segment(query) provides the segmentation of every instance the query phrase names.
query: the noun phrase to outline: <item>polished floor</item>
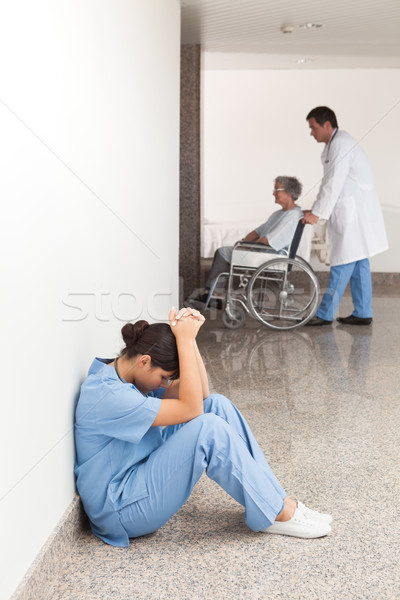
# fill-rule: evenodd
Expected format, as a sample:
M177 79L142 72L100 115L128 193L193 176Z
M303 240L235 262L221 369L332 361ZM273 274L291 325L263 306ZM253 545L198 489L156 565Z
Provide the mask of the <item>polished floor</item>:
M94 537L88 531L83 533L56 584L49 592L48 600L220 599L301 600L400 599L400 416L399 385L400 293L377 289L374 296L374 322L370 327L340 326L301 329L294 332L272 332L249 318L244 329L232 331L223 328L218 313L211 314L198 339L208 368L212 389L228 396L238 405L251 425L271 465L289 494L300 499L313 508L331 512L334 517L331 536L315 540L305 540L251 532L244 523L242 506L238 505L203 474L187 504L156 534L131 541L129 549L112 548ZM339 313L344 317L351 312L350 298L345 297Z

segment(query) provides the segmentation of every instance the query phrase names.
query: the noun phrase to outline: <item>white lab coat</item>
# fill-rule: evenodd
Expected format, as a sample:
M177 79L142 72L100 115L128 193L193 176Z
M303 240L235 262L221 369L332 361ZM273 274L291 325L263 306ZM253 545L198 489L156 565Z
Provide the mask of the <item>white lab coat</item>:
M325 147L322 153L321 158L324 169L324 174L317 197L312 209L313 214L328 221L328 229L331 267L352 262L370 257L387 249L388 245L381 208L374 187L372 172L367 159L364 153L354 138L344 131L338 130Z

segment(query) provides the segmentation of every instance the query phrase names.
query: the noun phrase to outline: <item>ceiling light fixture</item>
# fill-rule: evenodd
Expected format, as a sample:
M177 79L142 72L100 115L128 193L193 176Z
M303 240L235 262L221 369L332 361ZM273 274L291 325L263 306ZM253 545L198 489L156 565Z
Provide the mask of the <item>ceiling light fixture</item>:
M308 23L302 24L298 26L301 29L309 29L307 30L314 29L318 29L324 27L324 25L319 23L314 23L310 22Z
M312 62L312 59L305 57L300 58L296 59L296 63L301 64L308 64Z
M289 34L293 33L296 29L302 29L309 30L322 28L326 25L320 23L316 23L308 22L308 23L297 25L289 24L285 24L281 26L280 31L284 34Z
M294 29L295 31L295 26L291 25L284 25L282 26L281 27L281 32L285 34L293 33Z

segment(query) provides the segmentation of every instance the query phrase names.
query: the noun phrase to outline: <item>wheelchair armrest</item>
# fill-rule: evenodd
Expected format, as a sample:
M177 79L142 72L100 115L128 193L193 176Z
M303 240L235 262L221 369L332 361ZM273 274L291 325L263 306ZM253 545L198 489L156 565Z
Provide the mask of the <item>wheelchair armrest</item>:
M235 243L234 248L236 248L239 246L243 248L247 248L250 249L255 248L266 249L266 248L273 249L268 245L257 242L253 242L247 241L248 242L241 241L239 241Z
M274 253L278 255L283 255L288 256L288 250L274 250L271 246L257 242L251 242L237 241L234 246L234 250L240 249L252 251Z

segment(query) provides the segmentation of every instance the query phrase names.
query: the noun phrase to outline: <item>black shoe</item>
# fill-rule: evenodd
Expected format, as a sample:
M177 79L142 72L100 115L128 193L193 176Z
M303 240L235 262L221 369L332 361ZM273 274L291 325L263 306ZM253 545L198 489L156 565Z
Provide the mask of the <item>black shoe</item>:
M361 318L351 315L349 316L344 318L340 317L336 319L340 324L361 325L370 325L373 319L371 318Z
M184 302L184 306L192 307L199 310L203 310L206 303L209 295L209 291L205 291L196 297L190 297ZM208 308L222 309L223 304L222 299L218 298L211 298L208 304Z
M198 295L197 297L193 298L193 300L200 302L206 303L209 293L208 291L204 291L204 292Z
M186 307L190 308L194 308L200 311L204 310L205 304L205 303L200 301L189 298L183 302L183 306Z
M205 291L200 293L196 296L189 296L184 302L184 306L192 306L196 305L196 309L198 305L204 305L206 302L208 297L209 291Z
M208 306L210 308L215 308L219 310L222 310L223 304L222 300L217 298L218 299L212 298L209 303Z
M332 321L328 321L320 318L319 317L315 317L306 323L305 322L305 326L320 326L331 325L332 323Z

